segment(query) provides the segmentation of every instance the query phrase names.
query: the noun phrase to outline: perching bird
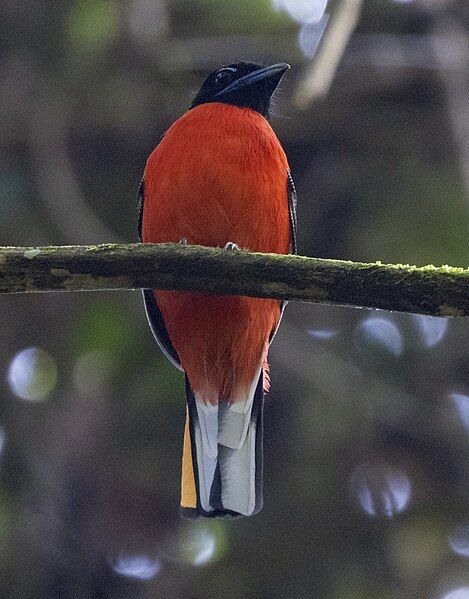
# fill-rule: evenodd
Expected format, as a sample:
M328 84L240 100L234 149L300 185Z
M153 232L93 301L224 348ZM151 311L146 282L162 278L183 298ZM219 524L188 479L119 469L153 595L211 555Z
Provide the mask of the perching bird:
M269 122L269 107L272 96L289 65L281 64L265 67L249 62L239 62L217 70L207 77L188 111L171 126L148 159L139 191L139 237L142 242L178 242L224 248L228 251L245 250L285 254L296 252L296 195L286 156ZM204 517L251 515L262 509L262 421L264 394L269 386L267 353L282 316L284 304L275 300L232 296L218 296L195 292L144 290L144 301L150 326L161 348L168 358L185 373L187 404L182 470L181 504L183 515Z

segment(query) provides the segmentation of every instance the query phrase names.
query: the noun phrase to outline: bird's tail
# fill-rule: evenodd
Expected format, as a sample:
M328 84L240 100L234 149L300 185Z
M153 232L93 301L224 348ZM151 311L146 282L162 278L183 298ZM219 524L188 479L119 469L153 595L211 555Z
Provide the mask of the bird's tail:
M187 517L199 517L250 516L261 510L263 503L262 483L263 467L263 404L264 400L263 375L262 371L257 374L246 401L213 405L204 403L193 393L186 375L186 387L187 407L182 466L182 479L181 506L183 515Z

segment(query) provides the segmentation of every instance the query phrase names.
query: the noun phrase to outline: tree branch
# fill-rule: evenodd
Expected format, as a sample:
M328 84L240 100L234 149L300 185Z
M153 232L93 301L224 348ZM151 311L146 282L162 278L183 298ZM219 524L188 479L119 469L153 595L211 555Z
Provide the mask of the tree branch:
M107 290L147 288L200 291L224 295L228 294L384 309L438 316L469 316L469 269L450 267L395 265L386 265L379 263L360 263L295 256L241 252L227 252L220 249L172 244L104 244L88 246L11 247L0 248L0 293L13 293L53 291Z
M362 0L343 0L333 14L328 24L324 37L317 54L295 92L294 99L296 106L305 110L315 98L327 95L336 71L351 36L358 22L361 10Z

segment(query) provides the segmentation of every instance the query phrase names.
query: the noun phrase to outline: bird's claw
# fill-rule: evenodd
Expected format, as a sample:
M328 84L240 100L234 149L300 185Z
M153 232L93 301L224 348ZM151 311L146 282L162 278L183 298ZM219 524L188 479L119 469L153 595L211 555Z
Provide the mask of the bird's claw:
M187 240L188 239L184 237L180 239L178 243L181 245L186 245L188 244Z
M232 242L227 242L223 248L224 251L234 252L235 251L241 251L241 249L236 243Z

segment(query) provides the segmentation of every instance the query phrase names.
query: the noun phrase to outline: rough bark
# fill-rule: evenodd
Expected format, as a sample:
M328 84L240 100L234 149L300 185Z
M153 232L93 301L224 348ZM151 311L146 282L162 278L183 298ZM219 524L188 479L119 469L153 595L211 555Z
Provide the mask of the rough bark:
M0 293L14 293L56 291L107 290L146 288L198 291L221 294L230 294L298 301L376 308L438 316L469 316L469 269L446 266L436 267L432 265L419 267L399 264L364 263L293 256L224 251L220 249L172 244L104 244L90 246L0 247Z

